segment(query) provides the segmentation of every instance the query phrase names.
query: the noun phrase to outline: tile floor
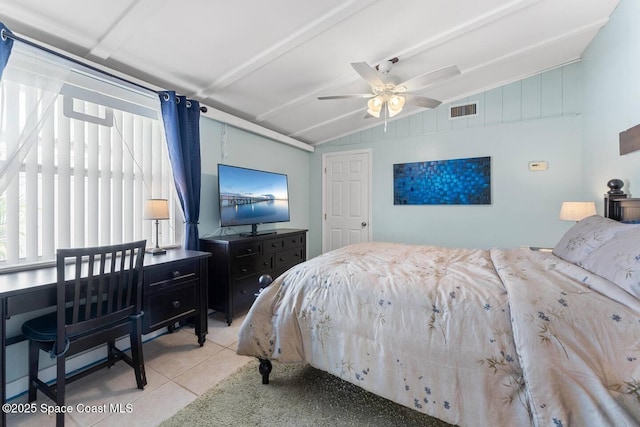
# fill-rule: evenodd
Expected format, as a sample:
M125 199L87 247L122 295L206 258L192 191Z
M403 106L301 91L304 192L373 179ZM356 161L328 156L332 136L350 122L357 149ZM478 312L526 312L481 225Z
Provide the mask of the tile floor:
M107 426L156 426L170 417L220 381L252 359L236 355L237 334L244 316L239 316L234 319L231 326L227 326L222 314L214 313L209 316L208 336L203 347L199 348L193 328L186 326L148 341L143 347L148 385L142 390L136 389L134 371L122 361L110 369L103 369L68 385L66 404L74 408L83 407L101 407L105 404L120 404L123 413L73 413L66 416L65 425L70 427ZM55 416L39 412L32 415L21 414L7 417L7 427L22 426L55 426ZM52 401L38 391L37 408L43 404L52 405ZM10 402L26 402L27 396L23 394ZM260 375L256 372L257 382Z

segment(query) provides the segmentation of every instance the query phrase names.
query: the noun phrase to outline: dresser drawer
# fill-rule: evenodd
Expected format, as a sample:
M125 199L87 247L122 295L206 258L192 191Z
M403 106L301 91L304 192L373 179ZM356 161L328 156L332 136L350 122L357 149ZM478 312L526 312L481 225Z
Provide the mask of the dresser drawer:
M293 266L303 261L304 261L304 257L303 248L295 248L279 252L275 256L275 266L276 274L278 275Z
M278 252L292 248L298 247L303 245L305 236L302 234L297 235L284 236L265 240L264 245L264 249L265 253L269 253Z
M187 281L192 280L197 277L198 271L198 262L187 261L183 262L178 262L171 264L170 269L163 265L146 270L144 274L144 286L148 289L157 287L172 286Z
M196 310L196 280L155 293L152 292L145 296L145 306L146 310L143 317L144 330L150 330L162 324L166 324L173 319L178 320L179 317L190 314L194 314Z
M262 253L263 241L255 241L253 242L245 242L238 244L232 246L231 254L232 258L239 258L247 256L251 256Z
M247 256L238 258L233 266L233 270L234 278L237 279L264 272L269 271L273 268L273 264L274 260L272 255L257 255L252 257Z
M256 274L237 281L233 282L233 304L237 307L251 304L256 298L255 294L257 294L260 287L258 280L261 274Z
M283 249L287 249L297 247L303 246L305 243L305 235L303 234L299 234L297 235L289 236L283 238Z

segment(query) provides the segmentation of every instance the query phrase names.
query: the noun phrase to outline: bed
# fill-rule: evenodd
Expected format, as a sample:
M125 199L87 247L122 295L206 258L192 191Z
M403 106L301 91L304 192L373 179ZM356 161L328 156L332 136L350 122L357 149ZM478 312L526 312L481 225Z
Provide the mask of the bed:
M620 222L599 216L588 217L575 224L550 252L527 248L507 249L459 249L378 242L352 245L318 256L288 270L260 293L240 328L237 354L259 357L263 383L268 383L271 361L309 364L386 398L458 426L494 425L499 426L640 426L640 224L626 224L628 218L635 222L640 200L625 199L625 208L616 207ZM624 215L627 208L634 216Z

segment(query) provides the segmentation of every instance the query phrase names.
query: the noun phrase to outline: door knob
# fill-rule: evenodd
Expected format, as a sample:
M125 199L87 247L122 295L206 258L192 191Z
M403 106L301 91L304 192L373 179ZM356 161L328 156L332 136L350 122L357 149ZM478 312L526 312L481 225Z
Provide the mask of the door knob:
M361 224L362 227L366 227L367 225L367 223L363 221Z

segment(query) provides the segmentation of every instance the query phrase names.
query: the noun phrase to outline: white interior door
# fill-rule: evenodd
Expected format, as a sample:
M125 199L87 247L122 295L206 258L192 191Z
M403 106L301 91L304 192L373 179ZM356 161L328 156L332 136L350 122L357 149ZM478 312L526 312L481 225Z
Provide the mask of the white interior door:
M371 241L371 150L359 150L323 154L323 226L322 230L323 240L323 253L353 243Z

